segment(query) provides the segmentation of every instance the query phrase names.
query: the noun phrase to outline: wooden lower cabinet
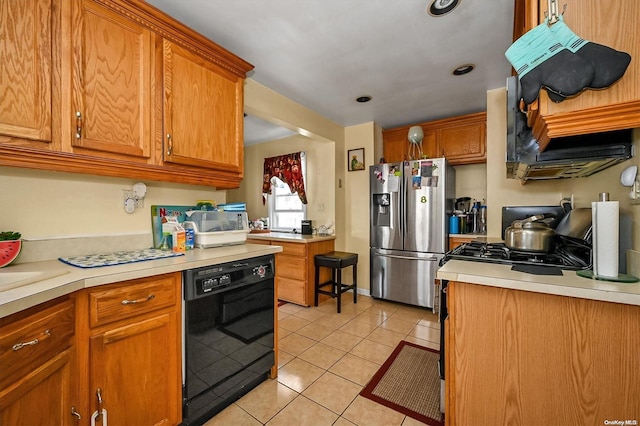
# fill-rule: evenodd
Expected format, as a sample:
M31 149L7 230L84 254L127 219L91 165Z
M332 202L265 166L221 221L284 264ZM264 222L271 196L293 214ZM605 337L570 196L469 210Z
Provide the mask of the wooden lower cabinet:
M84 390L84 396L89 399L88 413L106 409L109 424L172 425L180 423L182 418L181 401L181 290L181 273L174 273L102 286L87 290L84 301L88 306L88 314L81 321L92 319L88 340L87 363L88 367L87 386Z
M335 241L331 240L291 242L286 242L278 240L269 240L264 238L248 239L248 243L266 244L267 240L271 245L282 246L283 251L276 254L276 278L278 299L304 306L310 306L314 305L315 281L315 272L314 255L334 251ZM321 280L329 280L330 272L324 267L321 272ZM327 299L324 295L321 299Z
M637 420L640 412L640 367L638 352L640 345L640 306L620 304L456 282L449 282L448 293L449 318L445 321L446 385L446 425L492 425L503 424L536 425L577 424L601 425L611 421Z
M78 405L77 365L75 360L74 329L74 304L72 299L67 298L33 308L10 316L0 320L0 424L33 426L38 425L77 425L77 418L71 413Z
M451 236L450 234L449 239L449 250L452 250L460 245L464 243L470 242L475 240L475 237L471 237Z

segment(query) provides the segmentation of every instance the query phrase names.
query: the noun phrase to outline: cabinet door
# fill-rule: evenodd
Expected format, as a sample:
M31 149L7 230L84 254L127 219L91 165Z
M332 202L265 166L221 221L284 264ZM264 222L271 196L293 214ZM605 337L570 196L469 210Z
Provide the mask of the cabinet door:
M0 424L5 425L25 426L76 425L76 418L72 414L75 384L74 379L76 373L72 369L72 348L69 348L46 362L37 366L31 371L9 387L0 390Z
M399 129L392 129L383 131L383 153L384 161L388 163L397 162L401 162L407 160L408 146L408 128L403 127Z
M0 50L1 54L0 67L0 143L7 142L48 148L51 140L51 107L52 25L52 9L51 0L0 1Z
M621 129L640 127L640 63L637 59L640 55L640 34L636 29L640 23L640 2L634 1L596 0L569 0L560 2L565 9L564 18L565 24L579 37L629 54L632 59L624 75L616 82L607 88L596 90L587 89L575 96L557 104L549 99L545 90L541 90L539 99L530 106L529 123L542 150L546 147L553 138ZM529 29L544 21L547 10L547 1L537 1L531 0L526 2L524 22Z
M243 79L213 63L208 62L197 55L165 40L163 52L164 102L164 161L168 162L219 170L242 175L244 157L243 144Z
M102 408L107 410L109 424L120 425L136 425L179 424L181 420L181 378L179 316L174 312L148 317L110 328L90 338L89 353L91 412L99 409L96 393L100 389Z
M152 33L147 29L89 0L73 0L72 17L72 40L73 45L72 72L72 108L68 122L73 129L70 143L72 152L106 156L112 154L129 159L141 158L145 160L150 157L152 140L151 121L152 115L151 70L153 62Z
M438 144L442 155L447 158L449 164L454 165L477 163L486 162L486 148L485 144L486 130L485 122L481 123L473 123L444 128L439 130L438 139Z

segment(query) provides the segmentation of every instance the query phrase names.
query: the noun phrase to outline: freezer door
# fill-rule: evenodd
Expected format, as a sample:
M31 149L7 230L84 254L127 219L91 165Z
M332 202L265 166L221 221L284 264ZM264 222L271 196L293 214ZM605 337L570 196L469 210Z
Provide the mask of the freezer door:
M424 307L433 308L435 293L435 276L438 264L443 255L435 253L416 253L375 249L371 249L370 275L371 281L371 294L374 298L378 298Z
M403 229L401 221L402 213L402 199L403 175L402 163L388 163L370 166L370 247L402 250L403 244Z
M405 251L440 253L446 252L446 219L445 208L447 175L446 162L445 158L436 158L437 159L419 160L406 162L404 167L405 183L404 188L405 202L403 218L404 246Z

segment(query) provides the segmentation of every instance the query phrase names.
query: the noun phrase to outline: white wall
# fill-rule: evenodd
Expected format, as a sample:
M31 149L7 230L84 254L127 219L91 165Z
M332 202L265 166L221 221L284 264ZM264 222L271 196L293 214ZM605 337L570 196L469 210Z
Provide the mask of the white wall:
M172 184L157 182L144 182L147 186L147 193L144 200L144 208L136 209L134 213L127 215L122 206L122 189L131 189L135 180L5 167L0 168L0 229L19 231L27 241L55 237L97 236L135 234L151 234L150 206L155 204L174 205L195 205L196 200L211 199L218 203L226 203L226 193L210 187Z
M487 196L487 171L486 164L471 164L473 165L454 166L456 179L455 190L456 197L461 197L468 196L479 201L486 200Z
M343 164L337 167L347 170L347 160L346 151L354 149L364 148L365 154L365 170L347 171L344 185L346 213L345 219L346 229L345 236L346 242L344 251L358 253L358 287L369 292L370 288L369 251L369 233L370 229L369 214L369 167L379 161L374 156L377 134L377 126L372 122L345 128L345 152Z
M257 117L295 131L316 141L333 143L334 151L332 157L336 165L333 170L334 174L335 209L334 210L335 215L336 249L344 248L345 242L344 238L346 231L344 218L346 213L344 190L337 185L345 180L345 170L339 165L344 163L345 132L343 127L329 120L309 109L248 78L245 82L245 111Z

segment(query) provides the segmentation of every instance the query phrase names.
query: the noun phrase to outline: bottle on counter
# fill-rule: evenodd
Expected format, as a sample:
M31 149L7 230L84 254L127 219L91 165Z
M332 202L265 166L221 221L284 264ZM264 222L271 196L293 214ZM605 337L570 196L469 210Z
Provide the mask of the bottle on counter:
M487 207L486 205L482 205L481 207L480 205L479 220L479 233L484 234L488 233L487 232Z
M452 234L459 234L460 232L459 223L460 225L459 217L454 214L452 214L449 219L449 233Z
M474 202L469 215L469 220L468 229L469 233L478 234L479 232L479 206L480 202Z

